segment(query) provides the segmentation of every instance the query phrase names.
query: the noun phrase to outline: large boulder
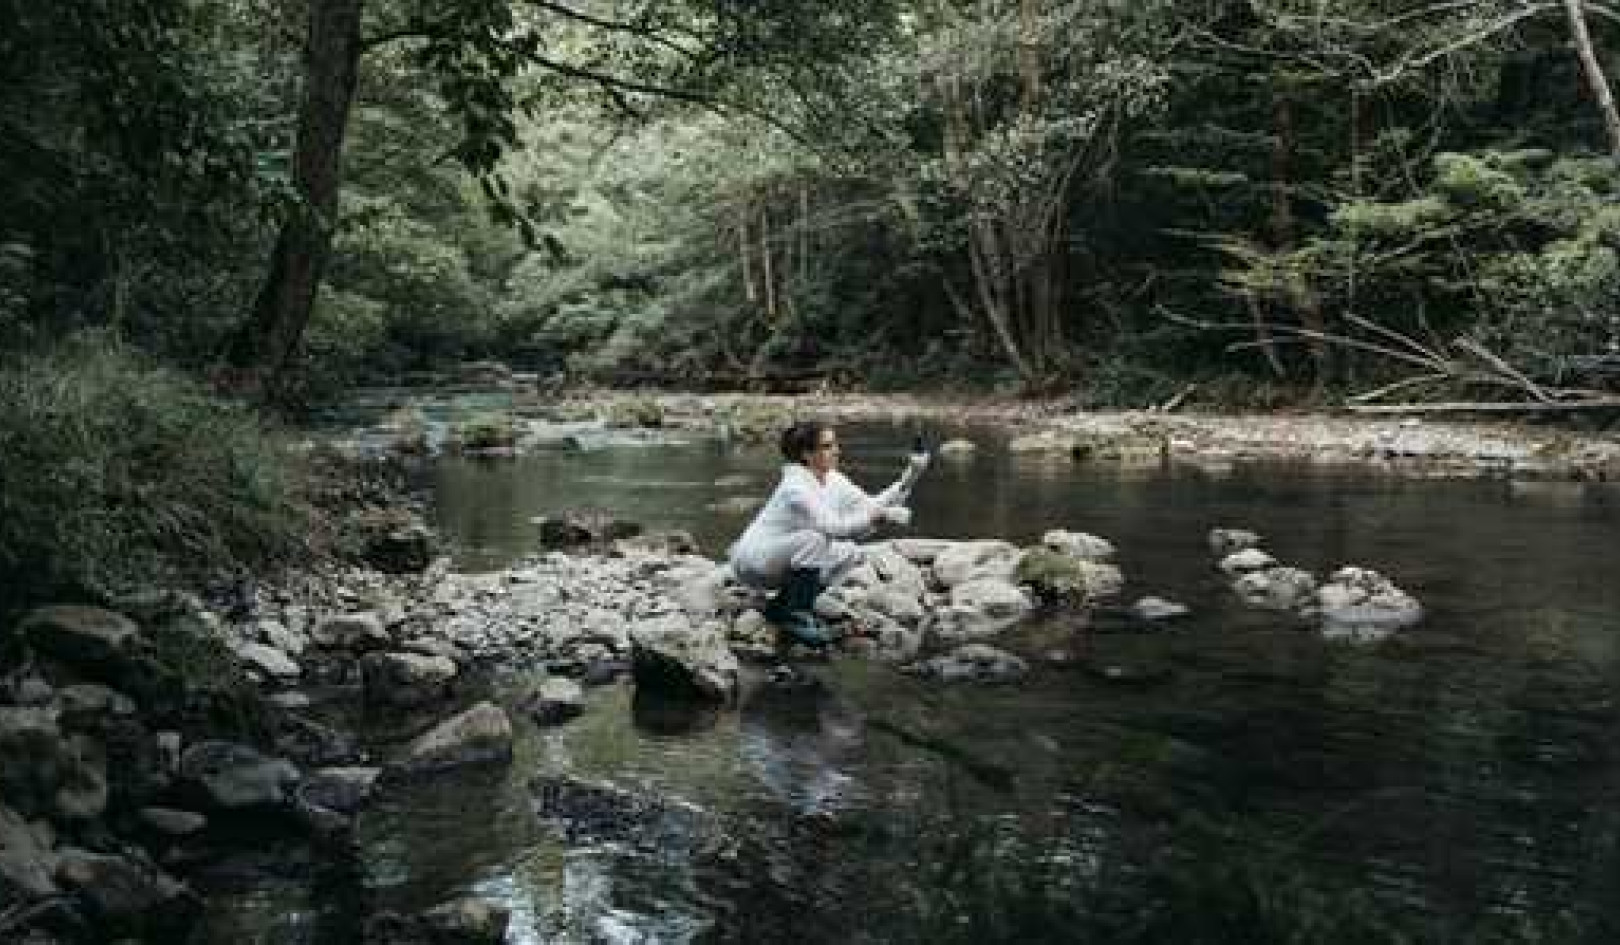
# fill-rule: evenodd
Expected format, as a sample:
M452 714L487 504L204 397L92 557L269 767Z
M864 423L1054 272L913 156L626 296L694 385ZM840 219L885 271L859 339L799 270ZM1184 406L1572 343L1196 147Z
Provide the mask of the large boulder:
M296 767L284 759L267 756L248 746L226 741L205 740L187 747L180 757L179 780L210 806L228 811L281 805L287 800L289 789L296 785L300 776Z
M739 663L726 643L723 628L709 623L695 624L682 613L641 620L631 627L632 669L637 686L675 696L690 696L709 701L730 702L738 692Z
M364 697L368 703L406 707L428 705L445 698L457 673L456 662L445 656L432 656L411 652L369 652L360 661Z
M490 702L482 702L462 713L439 724L413 741L407 750L401 766L408 772L436 771L461 766L509 761L512 757L513 733L511 722L504 710Z

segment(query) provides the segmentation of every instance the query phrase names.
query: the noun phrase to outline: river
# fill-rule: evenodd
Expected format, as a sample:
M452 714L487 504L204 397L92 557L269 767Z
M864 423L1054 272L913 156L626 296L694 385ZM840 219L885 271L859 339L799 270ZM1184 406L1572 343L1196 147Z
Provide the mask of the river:
M1116 542L1128 600L1153 593L1191 606L1187 620L1152 632L1105 612L1084 629L1068 618L1038 621L1004 641L1036 666L1028 680L1012 686L939 686L857 659L806 666L816 685L757 690L741 708L684 718L638 702L629 683L594 690L585 716L554 730L524 726L513 767L391 790L361 819L361 883L380 905L417 909L468 891L502 901L514 911L509 942L1614 941L1620 934L1620 805L1615 805L1620 741L1620 488L1598 484L1416 479L1308 465L1118 467L1012 456L993 430L930 431L970 434L983 448L970 462L938 462L915 494L913 534L1034 541L1049 527L1092 532ZM777 470L771 450L693 438L535 453L513 460L438 459L427 472L435 516L462 569L495 569L534 549L531 517L581 505L601 507L654 528L686 528L716 557L748 517L712 504L769 491ZM1371 647L1330 643L1284 616L1244 609L1224 587L1204 538L1213 525L1256 529L1278 559L1320 573L1349 562L1381 570L1425 603L1424 622ZM530 783L537 775L608 784L650 800L650 815L618 826L541 817ZM843 430L848 472L875 487L897 472L914 429L868 423ZM495 685L514 693L527 682L525 667L507 667ZM295 941L296 909L268 923Z

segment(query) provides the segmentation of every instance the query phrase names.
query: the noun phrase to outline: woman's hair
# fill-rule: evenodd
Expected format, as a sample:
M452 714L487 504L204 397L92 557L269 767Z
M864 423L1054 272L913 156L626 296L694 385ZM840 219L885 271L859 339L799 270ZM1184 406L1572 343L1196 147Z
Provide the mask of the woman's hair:
M783 431L780 440L780 449L783 456L788 462L804 463L807 455L815 451L819 443L821 434L831 428L826 424L815 421L796 421Z

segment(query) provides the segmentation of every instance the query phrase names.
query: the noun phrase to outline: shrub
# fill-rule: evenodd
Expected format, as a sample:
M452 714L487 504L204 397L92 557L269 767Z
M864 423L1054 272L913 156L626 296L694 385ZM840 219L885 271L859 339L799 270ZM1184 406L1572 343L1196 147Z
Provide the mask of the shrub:
M0 565L0 605L17 605L49 597L98 596L143 586L189 584L218 573L263 567L301 548L309 516L301 494L299 465L283 441L248 411L213 398L198 385L156 366L102 334L74 338L53 351L0 364Z

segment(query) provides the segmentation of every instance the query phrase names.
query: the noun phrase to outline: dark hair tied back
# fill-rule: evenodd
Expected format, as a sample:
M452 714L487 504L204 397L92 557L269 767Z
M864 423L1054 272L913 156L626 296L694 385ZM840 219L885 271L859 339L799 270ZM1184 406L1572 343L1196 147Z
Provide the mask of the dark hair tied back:
M797 421L792 424L781 434L780 449L785 461L796 463L804 463L808 455L817 448L822 433L828 429L828 425L815 421Z

